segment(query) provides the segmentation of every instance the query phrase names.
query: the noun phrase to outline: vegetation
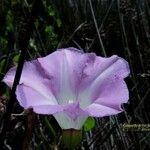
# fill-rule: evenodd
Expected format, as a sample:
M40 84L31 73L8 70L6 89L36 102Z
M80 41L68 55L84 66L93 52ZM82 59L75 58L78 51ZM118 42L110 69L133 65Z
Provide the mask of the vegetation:
M123 105L125 112L115 116L95 119L95 125L93 129L89 131L90 127L90 122L92 127L94 122L89 121L85 126L88 131L84 133L84 138L77 149L96 150L102 149L103 150L135 150L133 149L145 150L150 149L150 132L146 131L142 131L140 127L134 131L130 129L127 131L124 125L127 124L149 125L149 131L150 131L150 104L149 100L150 92L150 8L150 2L147 0L133 0L131 1L121 0L50 0L0 0L0 79L1 81L9 68L18 64L18 73L12 91L1 82L0 85L0 118L1 130L0 143L4 143L3 147L0 146L0 149L10 149L14 150L27 149L43 150L52 149L63 149L61 139L61 130L54 118L51 116L36 115L23 110L16 101L14 92L20 77L23 64L25 60L29 60L49 54L58 48L65 47L75 47L86 52L94 52L98 55L103 56L109 56L116 54L124 58L129 62L131 71L130 77L126 79L130 93L130 98L129 103Z

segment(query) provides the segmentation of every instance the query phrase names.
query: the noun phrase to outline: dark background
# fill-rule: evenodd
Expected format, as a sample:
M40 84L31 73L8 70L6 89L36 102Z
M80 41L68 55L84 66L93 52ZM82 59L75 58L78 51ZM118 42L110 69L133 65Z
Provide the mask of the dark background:
M150 67L150 1L146 0L61 0L37 0L38 2L30 0L0 0L0 79L1 81L9 68L19 63L18 62L21 51L27 52L25 59L29 60L50 54L58 48L67 47L75 47L83 50L86 52L94 52L100 56L109 56L116 54L126 59L130 63L131 74L126 80L130 93L130 99L128 103L123 105L125 112L116 116L100 118L96 119L96 124L94 129L84 134L84 138L81 144L77 149L104 150L146 150L150 149L150 132L146 131L133 131L129 129L129 131L124 131L123 123L132 124L150 124ZM22 149L22 145L25 145L27 136L30 140L27 145L31 148L29 149L41 150L54 149L54 145L59 145L60 149L64 149L60 146L61 136L61 130L54 119L52 117L36 116L27 117L27 115L16 116L12 114L18 114L23 111L18 104L17 101L14 101L9 122L6 128L6 134L3 138L5 141L4 148L0 148L1 149L7 149L18 150ZM4 114L8 111L6 108L8 102L10 90L2 83L0 83L0 111L1 131L3 127L1 123L5 120ZM34 121L34 129L28 130L29 123ZM51 126L55 132L55 134L52 133ZM22 62L24 59L22 55Z

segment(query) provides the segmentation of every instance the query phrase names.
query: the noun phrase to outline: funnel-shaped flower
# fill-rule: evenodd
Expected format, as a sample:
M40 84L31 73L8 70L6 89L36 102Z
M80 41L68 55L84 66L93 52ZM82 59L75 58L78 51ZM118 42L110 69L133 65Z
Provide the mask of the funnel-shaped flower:
M122 111L121 106L122 103L126 103L129 97L127 87L124 78L128 76L129 72L129 67L127 62L123 59L115 55L109 58L105 58L97 56L93 53L84 53L74 48L68 48L64 49L60 49L45 57L34 60L29 62L25 62L22 73L19 85L17 86L16 95L20 105L26 109L33 108L33 111L39 114L52 114L56 119L61 127L61 128L66 129L72 128L76 129L80 129L84 123L88 116L100 117L117 114ZM3 80L8 86L12 87L16 70L16 67L12 67L7 73Z

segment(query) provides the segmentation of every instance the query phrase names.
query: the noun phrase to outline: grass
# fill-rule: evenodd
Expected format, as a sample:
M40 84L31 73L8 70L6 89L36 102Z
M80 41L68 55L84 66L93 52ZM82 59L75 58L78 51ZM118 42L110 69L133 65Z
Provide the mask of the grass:
M32 2L28 1L15 1L11 2L2 0L0 3L0 19L2 23L0 31L0 78L1 80L9 68L15 63L13 58L22 50L27 50L27 55L23 57L28 60L49 54L57 48L73 46L86 51L87 52L94 52L98 55L105 56L111 56L113 53L125 58L129 62L131 71L130 77L126 79L130 92L130 99L128 104L123 105L125 112L116 116L100 118L96 119L96 125L94 129L86 133L82 142L78 149L100 150L116 150L120 149L129 150L135 149L144 150L150 149L150 132L142 131L124 131L123 124L150 124L150 106L149 102L150 90L150 37L150 13L149 8L150 4L148 0L141 1L139 0L128 1L122 0L87 0L76 0L50 1L44 0L39 7L38 12L38 16L34 23L32 34L27 37L23 37L22 33L28 29L27 26L31 27L31 21L27 21L32 11ZM61 146L61 131L55 120L51 117L45 118L38 116L38 125L30 138L31 139L28 146L32 149L56 149L56 145ZM20 149L22 141L24 141L25 131L29 127L25 125L28 124L27 115L25 114L10 119L9 125L11 130L7 126L5 129L6 136L2 136L5 141L5 148ZM6 96L5 101L8 101L9 97L9 91L4 84L1 83L0 99L1 119L1 129L3 128L4 112L9 112L9 115L7 119L15 113L21 113L22 109L18 105L14 99L14 104L7 107L2 97ZM47 130L51 131L52 135L47 134ZM35 18L37 11L37 9L33 15ZM16 79L18 84L19 76ZM11 97L9 103L12 102ZM17 139L20 143L16 143ZM22 63L25 61L22 58ZM11 15L12 19L8 16ZM22 39L25 38L26 42ZM45 30L47 28L50 30Z

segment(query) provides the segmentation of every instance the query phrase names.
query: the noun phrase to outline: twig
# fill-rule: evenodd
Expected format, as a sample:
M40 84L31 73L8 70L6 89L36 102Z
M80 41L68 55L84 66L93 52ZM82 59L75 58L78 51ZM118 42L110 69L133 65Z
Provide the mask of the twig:
M23 142L22 150L28 150L29 148L30 142L31 136L32 138L32 133L34 129L36 123L35 123L37 119L37 115L31 110L29 116L28 114L27 125L27 130L26 128L25 136Z
M114 0L112 0L111 4L109 6L109 8L108 8L106 13L103 19L102 20L101 24L98 30L99 30L99 34L103 28L104 24L105 24L106 20L107 19L109 14L114 2ZM90 51L95 42L96 38L94 38L91 43L87 51Z
M91 0L89 0L90 7L93 19L96 30L100 44L103 55L106 57L107 55L102 41L101 36L99 32L99 31L96 19L94 14L94 10L93 9Z
M13 107L14 103L16 99L15 91L16 91L17 86L19 83L23 67L27 51L28 44L29 42L33 27L35 19L36 19L38 10L39 2L40 4L41 0L34 0L33 3L31 13L29 19L27 21L27 25L24 33L23 34L19 34L20 38L20 45L21 53L19 59L18 67L17 68L13 85L10 95L10 100L9 100L7 105L6 112L3 117L3 120L1 124L2 130L0 136L0 147L3 148L5 138L9 122Z

